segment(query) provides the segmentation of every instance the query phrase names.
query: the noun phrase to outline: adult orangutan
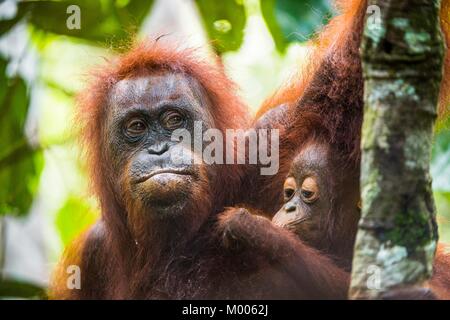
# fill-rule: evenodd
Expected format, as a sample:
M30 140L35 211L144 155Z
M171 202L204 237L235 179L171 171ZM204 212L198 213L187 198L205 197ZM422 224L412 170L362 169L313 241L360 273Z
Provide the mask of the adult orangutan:
M301 75L299 80L292 82L265 103L260 112L256 127L276 127L282 130L280 146L280 173L273 177L259 177L254 173L252 178L247 179L250 190L263 190L253 193L251 199L243 201L265 212L264 215L271 217L276 213L273 219L274 223L293 231L306 243L333 257L338 264L347 270L351 268L354 242L360 215L359 176L360 168L360 144L363 104L363 82L359 49L367 3L361 0L339 1L340 15L334 18L314 42L315 48L310 58L310 62ZM431 285L437 296L450 299L450 252L441 243L437 253L434 276ZM444 76L442 83L440 98L442 108L448 105L450 54L447 49ZM448 23L450 2L444 1L441 11L441 22L449 43Z
M204 130L214 128L223 132L229 128L246 128L247 124L246 110L234 93L234 86L217 66L208 64L196 57L194 52L165 46L157 41L149 41L134 48L96 73L90 85L79 97L79 121L92 185L100 203L101 219L67 251L55 274L49 296L59 299L119 299L248 298L346 298L349 276L333 264L331 260L300 242L287 231L273 225L268 220L248 215L240 208L225 208L236 201L244 166L234 165L210 165L192 163L192 159L199 156L189 147L170 138L176 129L184 129L193 134L195 122L201 121ZM80 266L81 274L81 288L70 289L67 285L68 269L72 265ZM244 237L245 241L235 241L234 230ZM175 161L171 154L180 154L184 161Z

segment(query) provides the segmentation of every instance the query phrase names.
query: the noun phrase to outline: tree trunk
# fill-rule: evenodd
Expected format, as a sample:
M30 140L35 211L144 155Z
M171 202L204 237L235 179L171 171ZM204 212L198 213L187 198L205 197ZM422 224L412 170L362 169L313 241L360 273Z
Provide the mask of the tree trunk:
M365 84L365 102L361 144L362 150L361 179L362 215L356 240L350 293L350 297L356 299L374 299L388 297L394 292L407 288L421 288L426 280L430 277L438 236L429 170L433 128L437 113L437 104L442 71L443 49L439 23L439 0L371 0L369 4L361 49Z

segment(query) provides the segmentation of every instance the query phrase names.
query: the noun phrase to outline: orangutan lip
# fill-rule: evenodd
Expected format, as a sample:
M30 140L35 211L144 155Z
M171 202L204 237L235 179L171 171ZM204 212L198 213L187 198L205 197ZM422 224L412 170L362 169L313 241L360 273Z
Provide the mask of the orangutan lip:
M295 226L304 222L305 221L310 219L311 217L309 216L305 216L307 217L303 217L299 219L293 221L289 223L290 225Z
M159 174L168 173L180 175L193 175L193 172L185 169L161 169L153 171L152 172L148 174L143 176L135 181L136 184L146 181L152 177L157 175Z
M290 227L295 227L307 220L308 220L312 217L308 216L306 216L299 219L295 219L287 222L282 225L284 225ZM277 220L275 223L275 225L282 226Z

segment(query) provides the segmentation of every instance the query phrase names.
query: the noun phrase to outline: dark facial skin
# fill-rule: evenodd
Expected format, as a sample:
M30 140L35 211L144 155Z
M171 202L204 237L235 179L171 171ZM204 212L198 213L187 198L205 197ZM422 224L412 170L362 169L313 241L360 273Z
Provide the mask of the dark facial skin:
M296 233L305 242L335 257L340 264L349 270L353 250L354 240L360 215L359 177L358 172L352 172L343 164L331 158L335 153L328 144L312 141L305 145L293 160L290 171L284 186L284 205L273 218L273 222Z
M181 74L159 72L149 75L137 76L131 79L124 79L117 83L110 97L111 104L108 114L106 128L106 143L116 180L119 184L126 201L138 202L147 212L156 217L164 218L171 215L180 214L188 203L195 190L200 189L206 175L201 165L186 164L187 161L173 161L171 154L175 152L180 152L180 148L184 148L182 153L185 160L191 159L195 156L191 148L185 148L179 141L171 141L171 135L175 129L187 129L191 134L193 140L194 121L202 121L204 130L212 127L211 118L208 113L203 110L208 110L207 101L202 98L201 90L195 81Z
M300 235L303 240L312 243L316 243L320 241L321 235L321 230L320 226L321 222L331 209L330 196L330 186L328 177L330 176L328 158L328 151L326 146L318 144L309 144L296 156L292 164L290 172L284 184L284 205L273 218L273 222L277 225L291 230Z

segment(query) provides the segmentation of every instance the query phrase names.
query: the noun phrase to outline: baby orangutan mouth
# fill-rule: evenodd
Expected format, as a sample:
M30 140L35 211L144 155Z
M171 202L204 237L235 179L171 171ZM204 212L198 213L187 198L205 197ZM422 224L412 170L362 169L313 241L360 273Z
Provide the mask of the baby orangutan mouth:
M295 230L295 227L302 223L303 223L311 218L311 216L309 215L299 215L295 213L297 212L290 213L286 213L286 211L284 210L280 210L272 219L273 223L278 226L285 228L292 229L290 230Z

